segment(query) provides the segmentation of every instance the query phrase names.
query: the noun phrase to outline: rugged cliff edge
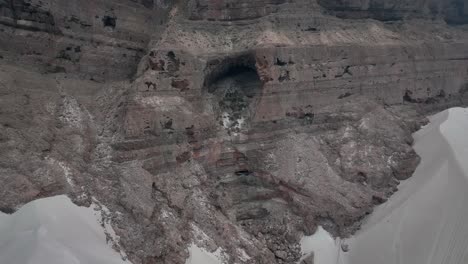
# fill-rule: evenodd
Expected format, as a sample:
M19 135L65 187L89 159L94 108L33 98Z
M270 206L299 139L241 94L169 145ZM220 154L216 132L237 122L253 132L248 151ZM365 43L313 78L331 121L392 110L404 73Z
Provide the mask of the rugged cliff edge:
M134 263L184 263L188 256L187 246L192 242L210 251L220 249L227 263L295 263L300 257L299 239L304 234L312 234L319 223L336 236L347 236L359 228L360 220L397 190L398 183L412 174L419 161L411 146L411 135L425 120L424 116L434 111L468 102L468 31L465 22L468 5L465 1L332 1L282 0L231 1L225 0L150 1L146 0L52 1L0 0L0 178L4 184L0 191L0 211L13 212L24 203L42 197L68 193L77 204L90 204L93 196L113 211L112 224L120 238L116 246L122 248Z

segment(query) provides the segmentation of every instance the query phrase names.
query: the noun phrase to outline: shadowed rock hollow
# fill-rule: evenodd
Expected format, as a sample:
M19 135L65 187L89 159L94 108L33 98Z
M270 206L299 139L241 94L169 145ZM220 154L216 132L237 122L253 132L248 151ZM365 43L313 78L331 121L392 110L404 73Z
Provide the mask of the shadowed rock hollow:
M336 236L348 236L357 230L362 219L397 190L399 181L409 178L420 160L412 148L412 133L424 123L426 115L446 107L467 104L468 66L468 32L465 25L466 3L462 1L321 1L298 0L282 1L244 1L212 0L168 1L128 0L71 1L0 1L0 180L4 183L0 191L0 211L12 212L25 203L40 197L67 194L78 204L89 204L94 196L112 211L111 222L121 240L115 242L135 264L185 263L190 242L210 251L220 248L227 263L296 263L300 256L299 240L304 234L311 235L319 224Z
M243 129L245 131L251 120L255 111L256 103L261 95L262 87L262 83L253 65L248 66L240 64L240 65L233 64L220 71L214 79L205 83L208 100L207 104L213 107L212 111L217 115L217 121L226 129L229 134L239 132Z

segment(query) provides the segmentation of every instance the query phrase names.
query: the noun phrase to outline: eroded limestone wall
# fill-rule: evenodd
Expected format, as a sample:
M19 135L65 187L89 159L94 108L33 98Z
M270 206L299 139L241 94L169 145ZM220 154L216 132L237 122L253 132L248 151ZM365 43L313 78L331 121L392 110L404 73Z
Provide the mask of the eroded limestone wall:
M90 1L65 1L61 0L47 1L26 0L0 1L0 50L3 59L38 70L44 73L58 73L63 72L83 74L89 78L101 81L108 79L126 79L132 77L141 58L146 52L147 45L153 34L158 32L165 24L170 4L163 1L108 1L104 0Z

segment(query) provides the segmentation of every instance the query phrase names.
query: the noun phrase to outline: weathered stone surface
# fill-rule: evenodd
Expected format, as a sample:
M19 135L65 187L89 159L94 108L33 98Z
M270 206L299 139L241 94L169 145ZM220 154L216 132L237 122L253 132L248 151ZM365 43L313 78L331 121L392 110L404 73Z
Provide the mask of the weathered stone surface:
M341 248L343 252L348 252L349 250L349 245L347 244L343 244L345 243L341 244Z
M420 160L411 148L411 133L424 123L426 114L449 106L468 103L468 31L462 26L451 26L439 20L433 20L431 11L416 9L427 2L385 1L384 8L373 14L375 10L351 2L327 1L328 5L307 0L279 1L142 1L19 1L0 1L0 177L5 187L0 188L0 211L11 212L28 201L41 197L67 193L79 204L89 204L92 199L97 199L111 209L113 226L120 238L119 243L135 264L183 263L188 256L187 245L192 242L210 251L222 247L227 263L296 263L301 256L299 240L303 234L311 235L319 224L335 235L348 236L358 229L361 219L396 191L399 181L409 177ZM400 16L406 19L390 23L373 20L344 20L328 14L333 11L354 18ZM442 7L436 14L440 17L451 9Z
M59 72L78 73L87 78L102 82L109 79L128 79L132 77L140 59L146 52L146 48L152 34L159 31L166 19L170 4L160 4L154 5L152 0L135 1L129 0L118 1L112 0L69 1L57 0L46 1L30 0L2 0L0 4L0 48L3 59L16 63L24 67L33 68L44 73L55 73Z
M468 2L465 0L445 0L413 1L409 0L405 1L381 0L354 1L328 0L318 0L319 4L327 9L330 13L342 18L372 18L384 21L392 21L410 18L431 18L429 19L443 18L448 24L466 24L468 21Z
M265 16L271 13L278 11L280 7L279 5L288 1L284 0L212 0L189 0L187 3L187 9L189 18L193 20L207 19L208 20L234 21L239 20L253 19Z

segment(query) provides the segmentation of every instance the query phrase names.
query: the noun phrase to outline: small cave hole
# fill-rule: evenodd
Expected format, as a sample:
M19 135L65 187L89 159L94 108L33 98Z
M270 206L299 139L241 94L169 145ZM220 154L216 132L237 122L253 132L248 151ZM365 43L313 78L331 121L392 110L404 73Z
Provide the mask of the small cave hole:
M173 51L169 51L167 54L168 58L171 58L169 59L174 60L176 57L174 52Z
M235 172L236 175L239 176L246 176L251 174L251 173L250 171L245 169L246 170L240 170Z
M287 63L283 61L278 58L277 57L275 64L276 65L280 66L284 66L288 64Z
M109 27L113 29L116 27L116 22L117 18L115 17L108 16L104 16L102 19L102 20L104 27Z

